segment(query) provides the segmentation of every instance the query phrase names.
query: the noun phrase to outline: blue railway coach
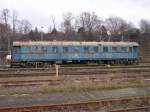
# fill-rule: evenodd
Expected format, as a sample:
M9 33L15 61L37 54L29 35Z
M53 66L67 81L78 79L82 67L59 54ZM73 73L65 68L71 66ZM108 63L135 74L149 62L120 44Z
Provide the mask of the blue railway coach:
M35 41L23 42L15 41L17 42L13 42L12 55L12 60L11 64L13 65L28 66L44 66L56 63L79 62L88 62L107 63L111 64L120 63L125 63L130 64L138 61L138 43L134 42L77 42L47 41Z

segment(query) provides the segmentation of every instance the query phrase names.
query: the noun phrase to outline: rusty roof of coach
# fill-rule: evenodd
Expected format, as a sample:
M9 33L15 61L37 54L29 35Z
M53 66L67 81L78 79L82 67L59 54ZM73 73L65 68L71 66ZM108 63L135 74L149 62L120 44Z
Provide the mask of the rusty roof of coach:
M62 45L66 46L64 45L108 45L115 46L119 45L124 46L138 46L140 45L136 42L101 42L103 41L99 42L90 42L80 41L82 42L76 41L15 41L14 43L13 41L13 46L36 46L40 45L42 46L51 45L55 45L57 46Z

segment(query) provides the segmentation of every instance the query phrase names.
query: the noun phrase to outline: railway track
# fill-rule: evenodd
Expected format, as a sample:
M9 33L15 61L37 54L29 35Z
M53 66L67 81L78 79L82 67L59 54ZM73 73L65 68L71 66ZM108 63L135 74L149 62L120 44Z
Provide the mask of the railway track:
M83 67L85 68L76 67L71 69L69 68L60 68L59 71L59 78L56 78L55 75L55 70L44 69L47 71L38 71L17 72L8 72L1 74L0 75L0 86L3 87L8 87L27 86L37 86L42 85L46 83L49 85L58 85L62 84L63 81L66 81L60 77L64 77L68 76L72 77L77 76L80 78L76 78L73 80L84 81L86 76L87 78L88 76L89 81L102 81L106 79L107 78L112 81L115 80L124 80L122 81L130 80L141 79L139 78L146 79L150 79L150 74L149 76L150 71L150 67L145 66L143 67L138 66L130 68L124 67L123 68L117 67L108 68L110 67L104 68L99 69L99 67L89 68ZM18 77L35 77L36 75L36 79L30 79L22 80ZM44 79L39 79L41 77L45 77L43 76L47 77ZM11 80L9 79L11 77L16 80ZM126 73L124 74L118 75L121 73ZM116 75L111 76L112 74L114 74ZM37 76L39 76L39 77L37 80ZM108 74L112 73L111 74L111 75ZM25 70L27 69L22 69ZM37 69L40 70L42 69ZM119 73L117 74L114 73ZM144 73L146 74L143 74ZM3 80L4 79L6 80ZM7 80L8 79L10 80Z
M47 77L47 80L46 78L41 80L40 79L20 80L19 78L19 81L17 77L16 80L12 80L6 81L8 80L2 81L0 81L0 87L12 87L27 86L38 86L46 84L56 86L54 85L58 85L65 84L65 79L61 79L61 78L56 79L55 77L51 78L51 79ZM106 78L109 78L110 81L120 80L121 81L130 81L138 79L144 80L145 79L150 79L150 75L144 75L138 76L134 75L134 76L127 75L125 76L119 76L103 77L105 76L101 77L103 76L99 77L89 77L88 76L88 81L95 82L102 82L106 80ZM85 77L81 78L83 77L79 78L73 78L73 80L78 80L76 81L80 82L78 81L83 82L86 80L87 80L87 76L85 79Z
M22 80L18 80L14 81L6 81L0 82L0 86L3 87L13 87L28 86L38 86L42 85L46 83L48 83L48 85L60 85L61 84L61 80L27 80L29 81L25 80L26 81Z
M145 97L139 96L141 97L136 97L120 98L104 99L99 100L95 101L78 102L74 102L59 104L42 104L29 106L15 107L2 107L0 108L0 112L43 112L47 110L50 111L54 110L57 111L57 110L60 111L60 110L63 111L67 110L68 111L74 110L81 111L79 110L84 110L88 111L88 110L92 111L97 110L97 107L100 111L101 107L107 107L114 105L125 105L135 101L140 102L142 103L141 107L137 106L139 107L130 108L122 109L113 110L115 109L109 108L107 110L107 112L134 112L138 111L142 112L146 111L145 112L149 109L150 109L149 103L150 97Z
M135 73L146 72L150 72L150 66L134 66L130 67L72 67L74 68L67 67L63 68L65 67L61 67L57 70L59 71L59 75L82 75L80 74L84 75L91 74L91 75L93 74L97 75L95 74L100 74L117 73ZM18 69L11 68L9 69L1 69L0 72L0 77L14 77L21 76L19 77L26 76L54 76L55 74L55 70L54 68L50 69L46 68L38 69L31 69L33 68L26 69L28 68L20 69L22 68Z
M72 77L76 76L80 77L73 80L84 81L86 76L87 77L88 77L90 81L102 81L106 79L107 78L112 81L113 80L117 80L117 79L125 81L126 80L131 80L143 78L144 79L150 79L150 74L149 76L150 70L150 66L141 66L137 65L135 66L128 67L126 66L120 66L106 67L102 66L92 67L60 67L59 70L59 78L57 78L55 77L56 73L55 74L55 69L41 68L36 69L30 68L29 69L25 68L18 68L18 70L13 68L2 69L0 69L0 86L3 87L8 87L27 86L37 86L42 85L46 83L49 85L59 85L65 80L60 78L63 77L69 76ZM22 80L18 77L34 77L36 76L36 79L30 79L28 78L28 80ZM48 78L42 79L38 79L41 77L45 77L44 76ZM15 78L15 80L11 80L9 79L10 77ZM120 75L119 75L120 73L124 73ZM112 76L111 76L112 74L116 74ZM39 77L37 80L38 75ZM6 70L8 69L8 71ZM143 74L144 73L146 74ZM3 80L4 79L6 80ZM10 80L7 80L8 79Z
M144 106L142 107L130 108L124 109L120 109L108 111L111 112L149 112L150 110L150 106Z
M66 70L71 70L86 69L118 69L133 68L150 68L150 65L127 65L125 66L75 66L71 67L67 66L60 66L58 67L65 70L68 69ZM28 71L32 72L33 70L33 72L38 71L39 72L40 71L44 71L42 72L47 71L51 71L55 70L55 67L53 66L49 68L10 68L8 67L4 68L0 68L0 73L3 72L28 72Z

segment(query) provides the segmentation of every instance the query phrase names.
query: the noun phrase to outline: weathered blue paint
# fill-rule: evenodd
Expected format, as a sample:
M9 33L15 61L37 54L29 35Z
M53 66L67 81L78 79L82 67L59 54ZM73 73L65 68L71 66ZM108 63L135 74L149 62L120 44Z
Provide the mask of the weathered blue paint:
M137 59L138 57L138 47L135 47L131 46L130 44L130 47L132 47L132 52L129 51L129 46L125 46L127 47L127 52L121 51L121 47L123 46L116 46L119 50L118 52L114 52L111 45L106 46L98 45L85 45L87 46L79 45L68 45L64 46L48 45L44 46L40 45L40 46L35 45L27 46L23 45L25 46L15 46L13 47L12 58L13 62L30 61L34 62L35 61L64 61L79 60L77 61L86 60L109 60L126 59ZM103 47L108 47L108 52L104 52L103 50ZM63 47L68 47L68 51L66 52L63 51ZM58 48L57 50L59 51L55 52L53 51L53 47L57 47ZM89 47L89 52L87 52L85 51L85 47ZM94 47L98 47L98 52L96 52L94 51Z

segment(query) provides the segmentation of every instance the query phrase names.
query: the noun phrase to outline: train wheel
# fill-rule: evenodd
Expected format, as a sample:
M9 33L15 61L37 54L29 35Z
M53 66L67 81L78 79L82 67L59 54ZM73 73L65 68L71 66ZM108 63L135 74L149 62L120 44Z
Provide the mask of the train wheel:
M98 64L102 64L104 63L100 60L98 60L97 62Z
M113 61L110 61L110 65L115 65L115 61L111 60Z
M44 63L44 67L43 65L44 68L49 68L51 65L48 63Z
M119 65L119 60L115 60L115 65Z

